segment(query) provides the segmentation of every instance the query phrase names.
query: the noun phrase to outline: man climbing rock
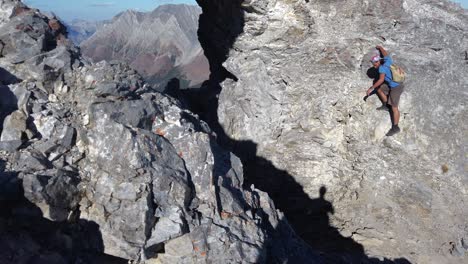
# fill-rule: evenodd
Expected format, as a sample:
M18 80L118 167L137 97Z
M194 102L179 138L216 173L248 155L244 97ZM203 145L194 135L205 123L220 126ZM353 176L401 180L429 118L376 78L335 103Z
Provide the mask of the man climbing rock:
M382 103L382 107L376 108L379 110L384 110L391 109L391 114L392 128L387 132L386 136L392 136L397 133L400 132L400 128L398 126L400 115L398 107L400 97L404 89L404 85L402 83L398 83L392 80L392 74L390 68L393 62L387 51L381 46L376 46L376 48L384 58L382 60L380 55L376 55L371 58L372 63L374 68L378 69L379 74L379 78L367 91L367 97L375 90L378 96Z

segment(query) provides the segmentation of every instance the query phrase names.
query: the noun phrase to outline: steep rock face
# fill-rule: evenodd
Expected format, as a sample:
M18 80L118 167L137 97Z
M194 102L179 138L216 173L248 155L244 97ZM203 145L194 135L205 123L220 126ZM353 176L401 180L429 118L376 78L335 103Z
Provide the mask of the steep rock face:
M198 86L209 77L208 63L198 42L197 33L198 17L200 13L200 7L185 5L163 5L149 13L126 11L116 16L113 20L97 30L93 36L81 44L83 54L96 62L103 60L110 61L116 59L126 61L152 84L163 88L169 79L176 77L182 81L182 88Z
M330 220L343 236L361 243L369 254L392 257L403 256L416 263L452 263L466 260L467 222L468 213L466 159L467 114L466 103L468 84L466 55L468 48L468 12L453 3L442 1L401 0L395 1L220 1L198 0L204 11L200 21L200 40L210 62L214 83L221 82L218 113L220 124L247 168L247 181L270 194L301 236L315 247L330 253L342 250L322 243L320 235L328 235L312 227L320 222L312 215L318 210L313 201L323 200L326 188L335 213ZM395 62L408 71L408 77L400 105L402 133L390 138L384 135L391 125L388 113L375 111L380 104L375 96L362 100L372 81L368 76L370 54L378 43L388 49Z
M34 261L49 263L122 263L122 259L145 263L254 263L293 261L299 263L322 263L322 259L295 235L282 214L276 210L267 194L252 187L243 190L243 170L239 158L218 146L209 127L191 112L182 108L179 102L154 91L136 72L123 63L102 63L94 64L82 59L77 49L66 39L61 38L53 18L49 18L15 0L0 0L0 40L4 47L0 61L2 66L1 105L2 128L0 146L0 263L23 263ZM112 258L102 253L121 258Z

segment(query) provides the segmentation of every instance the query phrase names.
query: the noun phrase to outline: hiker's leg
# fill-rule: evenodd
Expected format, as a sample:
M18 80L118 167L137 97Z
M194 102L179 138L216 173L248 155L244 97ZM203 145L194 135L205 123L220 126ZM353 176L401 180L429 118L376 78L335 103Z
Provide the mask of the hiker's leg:
M399 106L391 106L392 112L391 110L392 114L392 125L397 126L398 126L400 117L400 113L398 107Z
M379 98L383 105L385 105L386 104L388 100L387 96L384 92L382 88L378 88L377 90L377 94Z
M398 125L400 116L400 112L399 111L398 106L391 105L391 109L390 114L391 115L392 127L386 134L386 136L392 136L400 132L401 131Z
M399 108L398 108L400 97L403 91L404 87L402 84L397 87L393 88L389 91L388 98L388 103L391 107L391 115L392 125L398 126L397 125L399 124L400 114Z
M390 111L388 111L392 126L393 128L394 124L394 118L393 111L391 106L388 107Z

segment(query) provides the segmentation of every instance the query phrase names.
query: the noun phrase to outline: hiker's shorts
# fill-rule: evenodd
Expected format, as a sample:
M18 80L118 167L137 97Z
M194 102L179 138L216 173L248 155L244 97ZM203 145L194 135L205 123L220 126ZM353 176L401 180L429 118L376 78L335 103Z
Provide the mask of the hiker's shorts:
M398 106L399 104L400 97L404 90L404 85L402 84L394 88L390 89L388 85L385 83L381 85L380 88L384 93L384 94L388 96L388 100L387 103L392 106Z

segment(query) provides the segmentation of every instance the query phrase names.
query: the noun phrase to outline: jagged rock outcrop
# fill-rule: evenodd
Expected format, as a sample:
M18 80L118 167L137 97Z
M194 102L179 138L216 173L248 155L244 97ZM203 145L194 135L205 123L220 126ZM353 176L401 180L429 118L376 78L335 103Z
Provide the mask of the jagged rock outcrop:
M160 6L151 12L138 12L130 9L116 16L110 21L99 27L94 34L80 45L84 55L96 62L103 61L121 60L127 62L155 87L164 88L169 80L177 77L181 83L181 88L194 87L199 87L201 83L209 78L209 66L198 41L197 34L198 18L201 11L199 7L190 5L174 5L170 4Z
M341 236L361 243L369 255L405 258L414 263L461 263L467 259L468 213L466 159L466 135L467 127L466 92L468 88L468 64L464 55L468 49L468 13L458 5L445 1L406 0L390 1L287 1L283 0L241 1L197 0L204 10L200 20L200 41L210 62L213 82L222 85L217 113L222 129L231 140L230 144L246 165L247 181L268 192L301 236L317 249L327 252L350 252L322 242L327 233L313 228L321 223L314 216L317 201L324 201L325 186L335 213L330 220L341 234L331 234L330 238ZM368 55L378 43L388 49L396 62L409 72L400 108L402 133L390 138L384 135L391 125L388 113L374 111L379 104L376 96L362 100L372 81L367 75L370 65Z
M82 58L79 52L67 39L61 24L53 17L48 17L16 0L0 0L0 42L3 46L0 58L2 70L1 102L0 181L0 262L5 263L122 263L122 259L145 263L282 263L287 260L298 263L322 263L323 258L314 253L292 230L283 215L278 211L266 193L251 187L244 189L242 164L236 156L218 146L210 128L193 113L182 108L178 101L154 91L134 70L121 63L90 63ZM112 258L102 253L121 258Z

